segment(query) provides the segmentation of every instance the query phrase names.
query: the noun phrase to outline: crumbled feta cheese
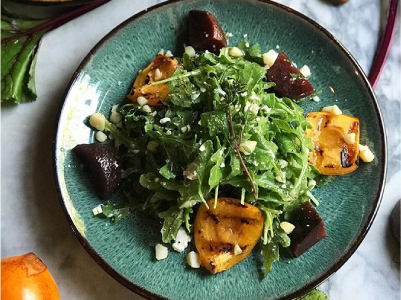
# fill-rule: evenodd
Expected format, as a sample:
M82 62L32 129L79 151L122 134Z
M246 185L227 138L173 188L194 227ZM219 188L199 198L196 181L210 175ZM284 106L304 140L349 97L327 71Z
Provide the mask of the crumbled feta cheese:
M226 32L226 37L229 38L230 38L234 35L230 32L228 32L227 34Z
M271 111L271 108L266 105L265 105L260 109L268 113L269 112Z
M260 97L254 92L253 91L250 97L251 100L260 100Z
M105 116L101 113L95 113L90 116L89 122L91 126L100 131L102 131L105 129L105 125L106 121Z
M256 141L246 141L242 143L241 142L239 149L242 152L246 155L249 155L255 150L257 143Z
M234 247L234 255L238 255L242 254L243 250L241 248L237 243Z
M96 132L95 136L96 140L97 140L102 143L106 141L107 139L107 135L101 131L97 131L99 132Z
M158 67L155 71L154 78L156 81L160 80L162 77L162 73Z
M312 100L315 102L319 102L320 100L320 98L316 95L312 97Z
M338 106L336 105L331 106L323 107L321 111L326 112L333 113L331 114L337 115L341 115L342 113L342 112Z
M189 57L195 57L196 53L194 48L191 46L186 46L185 49L185 53L188 54Z
M250 112L254 114L255 115L257 115L259 110L259 105L257 104L252 104L250 107Z
M157 53L163 55L164 55L165 52L163 48Z
M280 47L279 45L276 45L276 46L277 51Z
M202 152L206 150L204 145L201 145L199 149L201 153Z
M155 248L156 255L156 259L158 260L162 260L166 258L167 258L168 254L168 248L160 244L157 244Z
M197 176L195 163L192 163L188 164L187 168L183 173L184 177L185 177L190 180L194 180L198 179L198 176Z
M199 93L195 93L191 95L191 100L195 100L201 95Z
M242 57L244 54L242 50L237 47L232 47L229 51L229 55L233 57Z
M354 144L356 141L356 134L354 133L347 133L349 134L345 134L344 137L344 141L348 144Z
M266 66L271 67L274 63L278 56L278 53L272 49L265 53L264 53L262 57L263 57L263 61Z
M167 135L171 135L172 134L171 130L167 130L166 133Z
M246 42L245 45L248 49L250 45L249 42Z
M302 66L300 69L300 73L305 77L309 77L311 74L310 68L306 65Z
M287 234L290 234L295 228L295 226L293 224L286 221L284 221L280 223L280 226L283 231Z
M173 249L178 252L182 252L183 251L187 248L188 244L192 239L190 235L181 227L178 231L177 235L173 244L172 245Z
M220 165L221 168L224 168L225 167L225 163L223 161Z
M368 146L359 144L359 155L361 159L365 162L372 162L375 157L371 150L370 150Z
M145 105L141 107L143 108L142 109L144 112L151 113L152 111L149 105Z
M165 54L166 57L173 57L173 55L171 51L169 49Z
M200 90L202 93L206 92L206 88L202 87L201 86Z
M171 121L172 120L168 117L166 117L161 119L160 120L160 124L164 124Z
M115 111L112 111L110 117L110 121L115 124L119 123L122 119L122 115L119 113Z
M137 99L138 104L141 106L143 106L147 104L148 102L148 101L145 97L139 96Z
M152 152L155 152L157 148L159 145L160 144L155 141L149 141L148 146L147 144L147 149Z
M192 251L188 253L186 257L186 261L189 266L193 268L200 268L200 262L198 253Z
M185 133L187 131L187 127L185 125L184 127L180 127L182 128L180 129L182 133Z
M101 204L97 206L92 209L93 215L95 215L95 216L103 212L102 209L102 204Z
M317 184L315 180L311 179L312 180L309 180L308 184L308 188L312 188L313 187L317 185L315 184Z
M242 36L246 39L248 35L246 34L245 34Z

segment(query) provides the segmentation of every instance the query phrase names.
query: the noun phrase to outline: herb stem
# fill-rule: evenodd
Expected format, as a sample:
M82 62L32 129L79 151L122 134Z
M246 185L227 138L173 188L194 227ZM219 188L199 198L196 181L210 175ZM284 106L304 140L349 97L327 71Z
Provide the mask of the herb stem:
M197 75L202 72L199 70L193 70L195 71L188 72L184 74L182 74L175 76L170 77L166 79L154 82L153 82L149 85L156 85L168 82L185 78L190 77L196 75Z
M245 171L249 179L252 186L253 191L255 199L256 200L257 200L256 187L251 175L250 174L248 169L246 166L241 154L240 153L239 148L237 143L234 129L233 124L232 116L231 105L229 104L228 108L229 124L231 133L233 140L233 145L237 155L240 161L244 171Z

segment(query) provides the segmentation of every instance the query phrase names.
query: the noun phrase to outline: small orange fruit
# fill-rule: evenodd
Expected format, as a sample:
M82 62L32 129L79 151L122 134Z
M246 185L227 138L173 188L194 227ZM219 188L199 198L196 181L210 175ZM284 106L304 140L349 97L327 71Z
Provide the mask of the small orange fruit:
M60 298L57 286L52 276L43 262L33 253L29 253L24 255L6 258L1 260L1 300L59 300Z

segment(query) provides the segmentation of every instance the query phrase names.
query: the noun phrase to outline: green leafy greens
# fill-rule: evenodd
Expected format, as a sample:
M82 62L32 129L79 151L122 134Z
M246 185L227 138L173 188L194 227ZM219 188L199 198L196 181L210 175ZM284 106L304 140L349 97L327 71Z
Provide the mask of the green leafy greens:
M111 0L100 0L95 3L87 4L76 9L50 19L42 20L32 20L19 18L2 11L1 20L1 102L8 102L12 101L17 104L34 101L37 97L35 83L35 68L39 44L41 39L45 33Z
M190 231L192 207L214 197L229 196L254 204L262 211L265 219L262 237L262 252L265 259L265 273L269 273L273 262L279 260L279 248L290 246L290 238L279 226L280 222L288 218L292 210L305 201L315 200L310 191L314 187L308 183L318 174L308 163L308 154L313 148L311 140L306 137L305 130L310 126L304 117L302 109L290 99L277 97L271 90L274 84L266 80L266 69L262 66L261 51L258 45L248 46L245 42L239 45L246 55L241 58L229 57L229 48L223 48L219 55L206 52L191 58L185 53L181 61L184 69L178 68L171 78L153 84L167 83L171 91L168 104L145 113L140 106L133 104L123 105L119 111L124 116L123 129L109 128L115 137L123 135L130 138L118 139L127 149L126 157L129 165L125 171L128 183L126 192L129 198L141 203L142 209L163 219L162 242L169 242L174 239L182 224Z

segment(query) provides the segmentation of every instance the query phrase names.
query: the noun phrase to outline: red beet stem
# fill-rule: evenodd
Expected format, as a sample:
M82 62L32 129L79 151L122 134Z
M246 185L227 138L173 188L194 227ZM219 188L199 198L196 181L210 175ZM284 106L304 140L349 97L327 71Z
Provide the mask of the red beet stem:
M106 3L111 0L98 0L98 1L85 5L73 10L50 19L39 25L28 30L23 31L16 35L1 41L1 45L17 39L23 36L29 36L43 30L47 29L47 31L52 30L80 16Z
M373 88L375 88L382 72L389 53L390 48L393 41L396 27L395 24L396 24L397 16L398 0L391 0L388 14L388 18L385 30L381 40L380 45L376 53L371 70L369 74L368 78Z

